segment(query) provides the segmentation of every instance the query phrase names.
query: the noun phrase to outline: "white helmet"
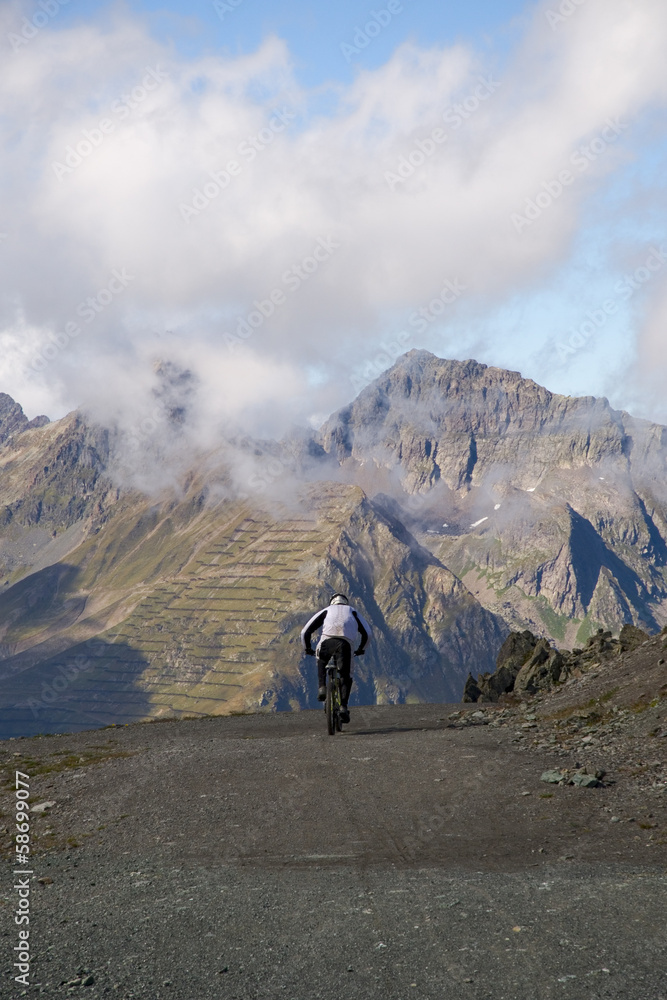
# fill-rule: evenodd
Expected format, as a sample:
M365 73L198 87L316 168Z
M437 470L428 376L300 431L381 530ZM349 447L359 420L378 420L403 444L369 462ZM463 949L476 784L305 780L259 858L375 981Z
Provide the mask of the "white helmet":
M334 594L330 601L330 605L348 605L349 601L347 597L343 594Z

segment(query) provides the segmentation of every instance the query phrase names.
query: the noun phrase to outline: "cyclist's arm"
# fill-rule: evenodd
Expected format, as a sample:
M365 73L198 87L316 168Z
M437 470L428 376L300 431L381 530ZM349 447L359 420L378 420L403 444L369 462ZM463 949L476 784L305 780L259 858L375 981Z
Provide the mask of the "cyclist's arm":
M313 616L308 622L301 632L301 641L303 649L307 653L312 652L311 639L313 633L319 629L323 625L326 615L328 609L324 609Z
M353 610L352 612L357 623L359 634L360 632L360 643L354 655L359 655L363 654L366 645L370 637L370 627L367 628L367 623L361 618L357 612Z

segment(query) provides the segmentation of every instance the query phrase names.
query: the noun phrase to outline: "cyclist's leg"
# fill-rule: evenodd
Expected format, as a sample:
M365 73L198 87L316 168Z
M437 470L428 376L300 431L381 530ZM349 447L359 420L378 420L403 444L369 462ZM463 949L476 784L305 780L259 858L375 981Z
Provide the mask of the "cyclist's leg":
M330 660L334 652L332 648L330 639L325 639L318 645L316 658L318 674L318 681L319 687L326 686L326 667Z
M338 658L338 666L341 678L341 703L343 708L347 708L352 685L351 670L351 649L350 645L345 639L341 639L340 642Z

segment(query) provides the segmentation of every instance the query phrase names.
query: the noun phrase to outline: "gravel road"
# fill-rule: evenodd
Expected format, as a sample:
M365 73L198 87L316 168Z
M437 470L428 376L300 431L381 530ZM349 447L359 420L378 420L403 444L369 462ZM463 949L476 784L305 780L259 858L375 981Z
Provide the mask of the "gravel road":
M527 751L517 740L518 724L455 726L448 716L462 706L417 705L355 709L351 726L333 739L326 736L323 712L310 712L157 723L0 743L0 758L7 783L2 794L3 847L7 861L2 895L4 995L143 997L153 1000L361 998L479 1000L595 999L666 1000L665 961L667 858L664 794L651 795L628 775L610 771L604 788L555 787L539 781L542 771L583 763L547 749ZM15 928L10 817L14 768L30 775L30 805L55 802L42 813L31 814L32 857L31 898L31 987L13 983Z

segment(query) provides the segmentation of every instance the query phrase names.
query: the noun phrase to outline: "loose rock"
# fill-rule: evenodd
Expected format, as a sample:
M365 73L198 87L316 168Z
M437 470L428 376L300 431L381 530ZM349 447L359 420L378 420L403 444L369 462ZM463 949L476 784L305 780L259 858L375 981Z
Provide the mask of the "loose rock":
M554 770L549 770L542 773L540 780L547 783L558 784L564 782L566 776L563 772Z
M601 787L601 783L595 776L581 773L575 773L570 780L570 784L579 787Z

